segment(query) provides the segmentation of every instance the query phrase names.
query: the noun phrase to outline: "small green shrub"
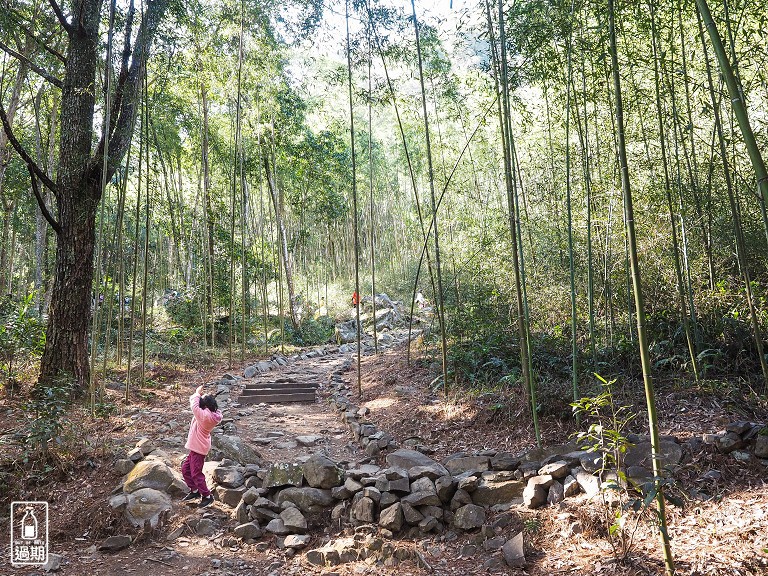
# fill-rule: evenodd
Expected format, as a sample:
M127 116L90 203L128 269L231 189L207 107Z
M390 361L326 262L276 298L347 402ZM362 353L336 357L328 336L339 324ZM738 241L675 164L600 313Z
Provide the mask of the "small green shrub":
M5 377L5 381L10 387L14 385L18 371L22 362L41 354L45 344L45 335L43 322L32 311L34 294L29 294L19 302L15 302L9 297L4 298L0 304L0 370Z
M58 381L49 386L39 387L34 390L32 398L23 406L29 420L25 427L24 451L22 460L25 464L38 458L45 462L51 458L52 448L64 446L66 440L65 436L70 424L67 414L67 408L71 401L72 391L72 384L68 377L61 377Z
M317 320L310 318L304 320L298 330L294 331L291 326L286 326L286 335L292 343L298 346L308 346L324 344L330 341L334 334L334 328L333 321L328 317L320 317Z
M200 324L201 313L198 299L192 294L187 293L177 295L173 298L168 300L165 306L166 311L170 319L177 324L186 328L191 328Z

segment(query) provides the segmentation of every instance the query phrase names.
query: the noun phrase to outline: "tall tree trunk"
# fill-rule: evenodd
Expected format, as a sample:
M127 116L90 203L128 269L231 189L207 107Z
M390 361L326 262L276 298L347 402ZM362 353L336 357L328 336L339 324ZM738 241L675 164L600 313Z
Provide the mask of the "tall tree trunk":
M655 7L652 0L649 5L651 19L652 46L654 62L654 79L656 107L664 180L664 187L670 221L673 259L677 283L677 292L680 309L680 318L686 338L694 378L698 383L699 375L696 345L689 320L686 297L686 290L680 258L680 247L678 239L678 229L673 207L669 169L663 111L661 98L659 62L659 53Z
M358 396L362 398L362 374L361 357L362 351L360 313L361 302L360 293L359 268L359 218L357 196L357 186L354 115L352 75L352 60L350 43L349 20L349 0L345 4L346 40L346 48L348 75L348 90L350 125L351 169L352 167L351 180L353 207L354 260L354 292L352 300L355 313L356 339L356 372Z
M95 235L95 214L102 191L102 161L104 153L108 149L107 177L111 177L125 154L136 115L139 81L142 76L153 37L170 0L156 0L149 2L132 51L127 49L131 65L126 64L116 85L112 121L96 149L92 151L96 69L101 57L99 50L99 31L101 0L81 0L72 7L77 16L72 23L60 12L58 17L68 36L68 46L61 101L58 181L54 184L34 162L15 138L11 138L12 130L2 109L2 118L6 133L29 167L54 193L57 201L57 218L46 215L57 234L57 249L45 349L41 361L39 385L49 385L64 378L72 382L76 393L81 394L89 382L88 343Z
M766 219L766 205L768 205L768 171L751 127L741 84L727 55L721 39L713 20L706 0L696 0L696 4L708 31L717 60L728 90L733 111L736 117L755 173L761 204L761 209L766 230L768 236L768 223ZM765 386L768 390L768 374L765 374L766 380ZM765 366L764 358L761 363Z
M415 7L415 1L411 0L415 33L421 92L428 172L432 213L432 230L434 235L435 267L437 282L437 291L435 304L437 308L440 325L443 389L447 395L448 375L447 343L444 302L440 255L437 211L438 211L434 187L434 175L426 98L419 32L419 27Z
M636 239L633 205L625 141L622 97L616 40L614 0L608 0L609 37L612 75L615 98L615 111L617 131L618 156L621 175L627 238L638 334L638 339L646 396L652 452L652 460L660 533L666 572L667 576L674 576L675 570L666 520L664 490L660 483L663 474L660 447L660 437L655 403L655 399L646 329L646 321Z
M288 249L287 233L282 216L276 187L267 157L265 155L263 160L268 186L274 209L277 226L279 230L280 260L282 260L283 268L289 293L289 310L292 326L294 330L298 330L299 324L295 308L295 291L292 267Z

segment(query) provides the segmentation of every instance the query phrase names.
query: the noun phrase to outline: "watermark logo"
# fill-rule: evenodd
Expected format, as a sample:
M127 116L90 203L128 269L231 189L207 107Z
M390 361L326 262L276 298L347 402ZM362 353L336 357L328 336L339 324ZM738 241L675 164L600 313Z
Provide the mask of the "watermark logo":
M16 566L26 566L45 565L48 559L48 503L39 501L14 501L11 505L11 536L10 543L11 565Z

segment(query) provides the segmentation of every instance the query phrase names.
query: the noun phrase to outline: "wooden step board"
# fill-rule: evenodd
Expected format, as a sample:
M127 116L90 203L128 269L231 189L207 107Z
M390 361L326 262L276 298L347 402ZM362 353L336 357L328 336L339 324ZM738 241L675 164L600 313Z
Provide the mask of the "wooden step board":
M267 382L263 383L248 383L238 399L240 404L271 403L306 402L314 402L318 385L313 383L284 383Z

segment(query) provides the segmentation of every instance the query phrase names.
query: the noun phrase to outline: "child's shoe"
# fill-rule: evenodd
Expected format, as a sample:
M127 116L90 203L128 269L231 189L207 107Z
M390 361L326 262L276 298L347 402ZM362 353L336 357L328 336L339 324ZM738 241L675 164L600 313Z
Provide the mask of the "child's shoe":
M204 508L209 506L213 503L214 499L213 495L209 494L208 496L204 496L199 504L198 503L198 508Z
M200 498L201 494L196 491L192 491L194 492L190 492L182 498L182 502L188 502L196 500Z

